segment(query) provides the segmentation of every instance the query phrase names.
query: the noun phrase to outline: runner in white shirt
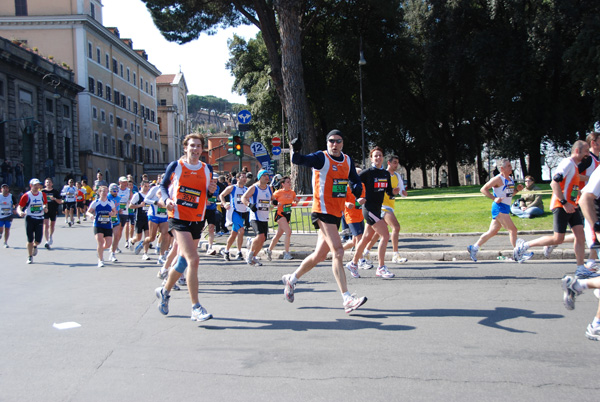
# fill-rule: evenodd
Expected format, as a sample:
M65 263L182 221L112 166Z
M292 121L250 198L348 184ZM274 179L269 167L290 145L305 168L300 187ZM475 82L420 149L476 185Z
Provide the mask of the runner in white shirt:
M118 247L119 242L122 236L123 228L128 221L129 217L128 209L130 200L132 195L128 187L128 179L124 176L119 177L119 187L117 195L119 198L119 203L116 207L119 215L120 221L120 225L113 227L113 240L111 248L113 253L121 253L121 251Z
M0 239L4 233L4 247L8 249L8 241L10 234L10 230L16 206L16 200L14 196L10 192L10 187L6 184L2 184L1 192L0 197Z
M64 202L65 223L71 227L74 223L74 218L76 206L76 201L77 189L75 186L73 179L69 179L68 184L64 186L61 192Z

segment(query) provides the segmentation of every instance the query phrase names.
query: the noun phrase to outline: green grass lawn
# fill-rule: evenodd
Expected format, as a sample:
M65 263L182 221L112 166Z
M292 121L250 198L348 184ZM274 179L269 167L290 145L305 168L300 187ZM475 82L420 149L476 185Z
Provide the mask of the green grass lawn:
M491 221L491 201L479 193L480 186L464 186L460 187L427 189L408 191L408 197L396 201L395 211L401 225L401 232L436 233L450 233L483 232L487 230ZM544 207L546 212L543 216L532 219L522 219L512 216L513 221L519 230L552 230L552 214L548 209L551 196L548 194L543 196ZM542 184L537 186L544 190L550 190L550 186ZM426 197L452 197L450 198L424 198ZM458 195L477 195L462 197Z
M479 192L480 186L463 186L459 187L426 189L408 191L408 197L396 200L395 213L401 225L401 232L408 233L451 233L484 232L488 229L491 221L491 201ZM545 213L542 217L531 219L521 219L510 215L518 230L551 230L553 226L552 214L548 209L550 202L551 194L543 194ZM310 209L295 209L296 213L292 215L292 230L310 229L311 225L310 220ZM540 189L550 191L549 184L539 184ZM301 215L300 211L306 212Z

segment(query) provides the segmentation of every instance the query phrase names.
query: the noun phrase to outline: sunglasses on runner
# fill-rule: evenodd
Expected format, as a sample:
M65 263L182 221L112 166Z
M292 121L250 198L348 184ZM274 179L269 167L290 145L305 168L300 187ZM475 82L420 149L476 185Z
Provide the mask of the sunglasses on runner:
M328 142L333 144L335 143L339 144L343 142L343 139L328 139Z

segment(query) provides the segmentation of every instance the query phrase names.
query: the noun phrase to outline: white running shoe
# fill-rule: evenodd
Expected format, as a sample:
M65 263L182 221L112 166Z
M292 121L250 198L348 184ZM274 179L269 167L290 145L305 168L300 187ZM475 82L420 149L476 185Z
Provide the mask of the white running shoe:
M151 259L149 257L147 254L147 253L144 253L142 257L142 260L146 261Z
M593 292L594 295L599 299L600 299L600 289L595 289Z
M48 243L51 247L53 243L53 239L51 236L48 241Z
M4 246L4 248L9 248L9 246L5 241Z
M99 269L100 267L104 267L105 266L103 261L101 259L100 261L99 259L98 264Z
M29 256L26 261L27 264L32 264L33 260L31 256Z
M272 252L269 248L265 249L265 253L267 257L268 260L271 261L272 261Z
M475 262L477 262L477 256L478 250L475 250L474 246L473 245L469 245L467 248L468 251L471 259Z
M253 258L254 265L258 266L262 266L263 265L260 261L255 255Z
M368 297L364 297L358 298L353 294L352 296L345 301L343 305L346 313L349 313L357 309L361 306L366 303Z
M165 264L166 260L164 259L162 255L157 259L157 264L160 265L161 265Z
M400 257L396 252L393 256L392 261L394 263L405 263L409 260L406 258Z
M216 255L216 249L212 248L208 248L206 254L206 255L210 255L211 256Z
M283 259L285 260L289 260L293 259L292 254L288 252L284 252Z
M574 286L577 280L573 277L569 276L564 276L561 281L561 286L563 290L563 301L564 305L567 310L575 310L575 302L576 296L581 295L582 292L575 289Z
M112 262L118 262L118 258L117 260L115 253L111 253L110 256L109 260Z
M248 252L246 260L246 263L249 265L254 265L256 264L254 260L253 252Z
M597 261L589 261L584 264L587 270L594 272L597 272L600 266Z
M593 340L600 341L600 326L595 327L595 328L590 324L589 324L586 330L586 337L591 340Z
M543 249L544 256L545 258L549 258L553 251L555 247L554 245L549 245L551 246L544 246Z
M289 302L292 303L294 302L294 296L295 284L292 284L291 280L292 274L290 274L282 276L282 281L285 287L284 292L285 299Z
M122 252L118 247L116 250L116 253L122 253Z
M208 313L205 308L200 305L197 306L192 308L191 319L193 321L200 321L198 322L209 320L213 318L212 314Z
M371 262L364 259L360 259L358 264L358 268L367 270L373 268L373 264Z
M390 272L389 271L385 265L378 267L378 268L376 272L376 276L381 277L385 279L390 279L396 276L394 274Z
M352 277L356 278L360 278L360 276L357 269L358 269L358 266L351 261L347 263L345 267L347 268L350 273Z

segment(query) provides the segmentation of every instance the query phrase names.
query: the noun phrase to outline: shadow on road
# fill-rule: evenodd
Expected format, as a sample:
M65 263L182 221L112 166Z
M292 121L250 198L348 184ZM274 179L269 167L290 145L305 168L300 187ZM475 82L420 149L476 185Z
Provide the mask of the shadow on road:
M229 318L215 318L214 320L226 322L235 322L248 324L249 325L217 326L204 325L201 327L205 329L222 330L226 329L245 330L288 330L297 331L320 330L350 330L375 329L389 331L401 331L414 330L416 327L401 325L385 325L379 322L351 319L352 318L342 319L337 319L334 321L313 321L291 320L260 320Z
M387 313L373 314L363 314L367 311L380 312L380 310L361 309L359 314L353 316L366 318L381 319L393 317L418 317L429 318L434 317L438 318L457 317L483 317L478 323L485 326L510 332L519 333L535 333L535 332L520 330L498 324L503 321L518 318L545 319L554 319L563 318L563 315L553 314L540 314L530 310L501 307L497 307L493 310L461 309L434 309L412 310L392 310Z

